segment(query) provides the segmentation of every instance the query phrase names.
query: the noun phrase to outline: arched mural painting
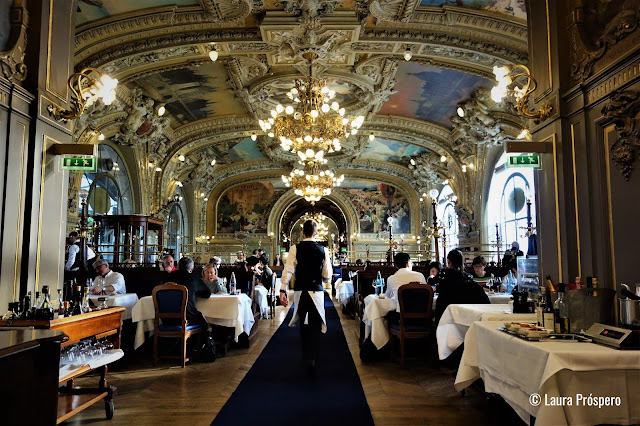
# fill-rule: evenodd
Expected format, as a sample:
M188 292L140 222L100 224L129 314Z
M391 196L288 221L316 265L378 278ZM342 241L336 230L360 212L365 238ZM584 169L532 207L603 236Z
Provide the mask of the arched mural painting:
M353 204L359 216L360 228L360 233L375 233L388 231L388 218L390 217L394 233L410 233L411 225L410 210L407 195L396 187L388 184L365 180L346 179L343 185L344 189L339 190L346 193L349 199Z
M255 182L245 183L233 186L224 192L217 203L216 228L217 233L233 233L237 232L254 233L266 233L268 217L274 204L287 190L283 185L279 185L275 181Z

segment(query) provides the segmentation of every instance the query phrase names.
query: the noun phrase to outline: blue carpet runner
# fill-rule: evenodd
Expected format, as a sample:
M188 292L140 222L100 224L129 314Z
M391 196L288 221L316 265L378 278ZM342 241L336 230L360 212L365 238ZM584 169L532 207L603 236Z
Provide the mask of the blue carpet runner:
M302 361L299 325L288 327L293 311L291 307L283 323L272 337L252 367L211 424L217 426L240 425L310 425L333 426L342 425L357 426L374 424L368 404L337 313L329 297L325 291L325 308L327 324L327 333L321 336L316 376L308 377Z

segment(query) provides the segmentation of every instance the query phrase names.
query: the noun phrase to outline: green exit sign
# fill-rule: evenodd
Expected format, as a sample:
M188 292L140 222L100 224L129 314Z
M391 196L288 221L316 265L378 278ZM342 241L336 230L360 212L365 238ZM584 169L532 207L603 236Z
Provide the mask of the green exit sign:
M520 155L518 156L512 156L508 157L507 166L510 167L521 167L540 168L540 157L537 155Z
M83 171L96 171L96 156L64 156L62 159L62 170Z

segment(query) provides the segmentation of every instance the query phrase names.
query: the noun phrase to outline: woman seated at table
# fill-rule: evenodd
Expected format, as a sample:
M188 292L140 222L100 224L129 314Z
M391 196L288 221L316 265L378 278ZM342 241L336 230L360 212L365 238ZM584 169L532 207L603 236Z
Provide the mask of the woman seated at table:
M486 264L485 258L481 256L477 256L472 260L473 274L473 280L478 284L484 288L489 288L490 284L493 279L493 275L487 274L485 270Z
M434 287L437 285L437 280L436 278L440 272L442 268L440 262L436 261L434 261L429 264L429 277L426 282Z
M269 266L269 260L267 254L262 254L259 259L259 263L254 268L255 279L257 280L254 289L254 298L259 308L259 310L263 319L267 319L268 308L267 295L272 285L273 273Z
M212 294L216 294L220 292L223 292L223 288L220 284L219 278L217 274L217 268L215 263L209 263L203 267L202 272L203 281L210 290ZM215 257L211 259L215 261Z

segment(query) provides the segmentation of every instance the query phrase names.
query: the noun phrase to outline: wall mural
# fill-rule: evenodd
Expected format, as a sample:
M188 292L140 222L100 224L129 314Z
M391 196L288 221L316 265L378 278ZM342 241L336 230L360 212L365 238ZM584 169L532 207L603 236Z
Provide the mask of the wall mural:
M199 6L199 0L137 0L133 1L113 0L101 0L102 6L91 5L86 2L78 2L78 11L76 14L76 26L78 26L91 21L100 19L122 13L129 12L136 10L155 7L176 5L180 7L185 6Z
M367 233L388 232L388 217L392 218L392 229L394 234L409 234L411 229L411 223L409 203L406 194L401 190L391 185L365 180L346 179L339 191L345 193L353 204L355 209L359 216L360 232Z
M390 161L402 164L406 164L409 158L428 151L421 147L411 144L376 137L373 141L369 141L366 147L359 158L364 159L371 159L383 161Z
M525 3L525 0L421 0L421 6L432 6L453 5L485 10L489 10L513 16L523 19L527 19Z
M424 120L435 123L447 128L452 129L451 119L456 113L456 109L459 102L469 98L472 92L481 86L490 89L495 85L493 81L477 76L459 71L430 66L426 66L411 62L401 62L395 77L397 81L393 88L398 93L392 94L380 110L379 115L395 115Z
M221 196L217 204L217 220L216 227L217 233L233 233L237 232L254 233L266 233L268 217L275 202L285 193L287 189L277 189L272 183L268 182L254 182L236 185L225 191Z

